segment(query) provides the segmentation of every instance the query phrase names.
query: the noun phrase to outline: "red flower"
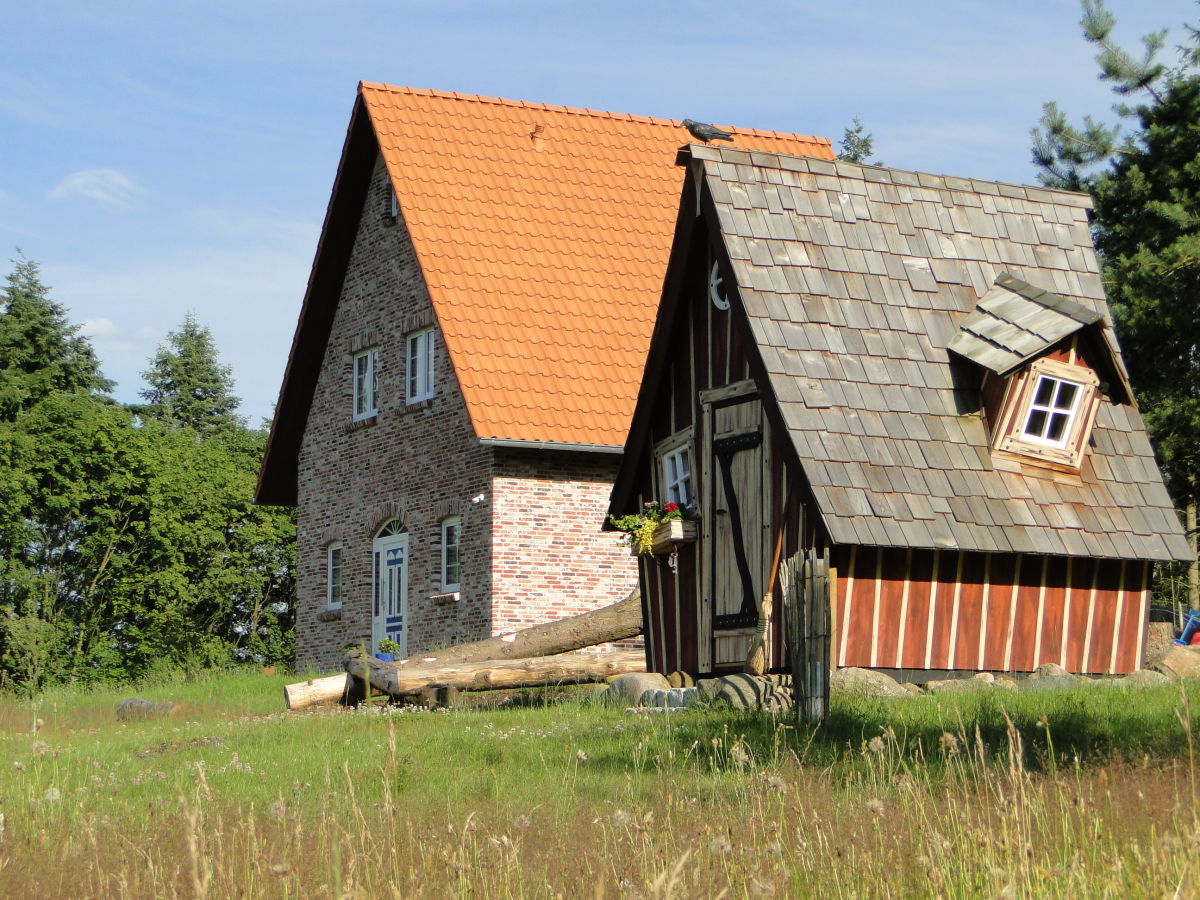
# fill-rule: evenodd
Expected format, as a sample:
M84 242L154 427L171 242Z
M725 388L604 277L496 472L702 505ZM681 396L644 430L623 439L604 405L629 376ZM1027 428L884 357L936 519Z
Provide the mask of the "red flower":
M673 502L667 502L662 508L664 512L669 513L674 512L679 510L678 504Z

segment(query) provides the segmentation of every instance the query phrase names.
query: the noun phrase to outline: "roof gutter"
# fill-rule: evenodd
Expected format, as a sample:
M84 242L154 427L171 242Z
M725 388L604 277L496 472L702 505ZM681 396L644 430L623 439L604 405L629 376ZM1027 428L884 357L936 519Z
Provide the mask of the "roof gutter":
M624 446L589 444L492 438L478 438L480 445L490 447L521 449L601 453L619 455L623 453Z

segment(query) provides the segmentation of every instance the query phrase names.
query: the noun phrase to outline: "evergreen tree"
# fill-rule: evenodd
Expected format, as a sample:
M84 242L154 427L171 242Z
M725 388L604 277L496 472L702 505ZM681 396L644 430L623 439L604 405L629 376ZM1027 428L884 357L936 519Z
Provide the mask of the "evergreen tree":
M169 333L166 342L159 347L143 376L149 387L139 393L148 403L138 411L141 415L190 427L202 434L209 434L239 426L243 423L235 413L240 401L234 394L231 370L220 363L210 329L198 323L194 314L189 313L178 331Z
M48 288L41 282L38 264L19 256L0 296L0 420L10 420L21 410L29 407L53 392L97 392L110 390L112 385L101 373L97 359L88 341L78 334L78 327L69 324L64 309L50 298Z
M1200 316L1197 311L1200 285L1200 31L1188 27L1191 45L1180 48L1180 64L1172 69L1157 60L1167 32L1159 31L1143 38L1144 53L1137 57L1113 43L1114 18L1100 0L1084 0L1083 36L1098 48L1096 59L1102 75L1121 99L1114 107L1119 123L1107 126L1089 118L1074 127L1054 104L1047 104L1039 127L1034 130L1034 161L1042 170L1041 181L1053 186L1087 190L1095 200L1093 225L1107 292L1141 409L1174 498L1185 510L1195 549L1196 510L1200 497ZM1193 564L1189 577L1192 605L1200 605L1200 570Z
M865 127L859 118L855 116L852 126L847 126L844 130L843 135L839 142L838 158L845 161L876 166L883 165L880 160L868 161L873 154L873 135L865 132Z

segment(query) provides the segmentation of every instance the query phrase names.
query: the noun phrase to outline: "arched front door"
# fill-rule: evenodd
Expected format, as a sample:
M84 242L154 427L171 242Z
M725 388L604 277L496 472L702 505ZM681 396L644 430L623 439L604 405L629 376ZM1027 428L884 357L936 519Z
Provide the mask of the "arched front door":
M401 656L407 655L408 612L407 579L409 536L404 525L397 520L391 520L381 528L373 542L373 597L372 652L379 652L379 642L387 637L399 644Z

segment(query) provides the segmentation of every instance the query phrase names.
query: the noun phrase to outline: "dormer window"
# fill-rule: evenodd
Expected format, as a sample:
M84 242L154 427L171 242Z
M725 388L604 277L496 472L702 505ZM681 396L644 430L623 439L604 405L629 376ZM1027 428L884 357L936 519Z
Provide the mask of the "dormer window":
M1022 440L1059 448L1065 446L1071 433L1071 425L1078 413L1079 401L1085 389L1083 385L1043 373L1037 378L1022 432Z
M1089 439L1099 400L1099 381L1094 371L1086 367L1045 359L1034 361L1024 372L1013 375L996 432L995 449L1079 469Z

